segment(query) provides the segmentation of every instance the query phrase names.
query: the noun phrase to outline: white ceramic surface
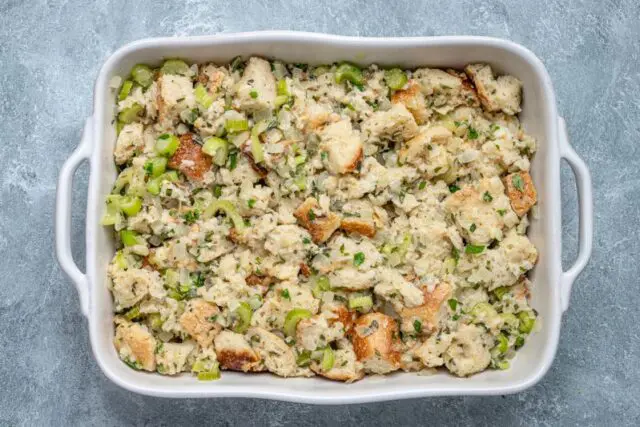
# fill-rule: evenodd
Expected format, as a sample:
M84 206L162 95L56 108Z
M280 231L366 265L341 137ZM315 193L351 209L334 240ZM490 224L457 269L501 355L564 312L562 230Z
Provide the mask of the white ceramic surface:
M568 306L571 286L588 261L591 252L593 219L591 181L588 169L569 144L564 122L557 114L554 93L549 76L540 60L530 51L509 41L482 37L364 38L278 31L230 34L212 36L151 39L134 42L118 50L104 63L95 86L93 115L87 119L81 143L61 169L58 185L56 212L56 249L60 265L78 289L82 311L88 319L91 343L95 358L107 377L122 387L143 394L170 397L252 397L321 404L341 404L443 395L481 395L514 393L532 386L547 372L553 360L559 338L561 317ZM116 174L112 153L116 137L112 122L114 115L114 96L109 87L109 81L114 75L125 76L136 63L160 64L163 58L178 57L191 61L229 62L236 55L259 55L291 62L326 63L347 60L363 64L398 65L405 67L427 66L460 68L471 62L489 62L496 72L513 74L524 82L524 99L521 120L527 131L537 139L539 148L532 162L531 172L538 190L540 218L532 220L528 235L540 252L539 261L531 275L533 286L531 303L542 318L540 331L530 337L507 371L489 371L464 379L454 377L443 372L430 376L420 376L413 373L397 373L384 377L369 377L353 384L336 383L319 378L284 379L267 374L245 374L226 371L218 382L199 382L189 374L173 377L134 371L119 360L113 346L112 299L105 284L106 266L115 252L111 231L98 223L104 211L104 197L109 193ZM580 248L576 263L566 272L562 272L561 259L560 162L564 157L575 173L579 196ZM86 159L91 164L86 223L86 273L81 272L72 259L70 246L71 186L74 171Z

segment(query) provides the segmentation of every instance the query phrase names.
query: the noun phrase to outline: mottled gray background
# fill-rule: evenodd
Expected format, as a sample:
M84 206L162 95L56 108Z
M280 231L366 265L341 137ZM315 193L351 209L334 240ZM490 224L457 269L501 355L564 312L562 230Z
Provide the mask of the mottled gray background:
M104 0L94 5L78 0L0 0L0 425L169 425L205 423L251 425L371 424L636 425L640 423L639 273L640 109L640 4L639 0L551 1L520 2L467 0L409 1L392 5L383 0L356 1L186 1L167 2ZM592 169L595 193L595 238L592 262L574 285L570 309L564 316L560 347L554 364L547 376L528 392L505 397L437 398L330 408L255 400L164 400L136 395L118 388L102 375L90 352L86 320L80 315L77 294L58 267L53 250L53 219L55 184L60 167L78 143L84 119L91 114L93 85L100 66L113 51L129 41L152 36L209 34L262 29L289 29L367 36L474 34L508 38L529 47L544 61L554 81L560 112L567 120L572 143ZM563 231L565 266L571 264L577 248L576 192L568 166L563 166ZM74 192L73 238L75 258L83 265L84 211L88 172L86 166L79 171Z

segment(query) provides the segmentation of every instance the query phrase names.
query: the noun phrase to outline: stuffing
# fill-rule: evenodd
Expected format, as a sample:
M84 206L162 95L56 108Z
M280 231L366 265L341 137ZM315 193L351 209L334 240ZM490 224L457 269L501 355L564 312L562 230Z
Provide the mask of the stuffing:
M272 72L270 63L264 59L253 57L249 59L246 66L241 80L238 82L233 103L238 109L253 112L272 109L275 105L276 91L276 82Z
M189 77L171 74L161 74L157 81L158 90L157 93L157 99L158 121L164 127L171 126L171 122L176 119L183 110L194 108L196 103L193 84Z
M132 123L130 124L126 124L121 130L116 142L114 153L114 157L116 164L121 165L127 163L134 155L135 151L142 151L144 144L143 132L144 128L143 124L139 123Z
M520 172L507 175L504 179L504 184L506 189L506 193L510 200L512 209L518 216L522 217L534 206L537 201L537 192L530 175L528 172Z
M414 117L418 125L424 124L428 120L431 115L426 106L424 95L422 93L420 84L414 80L408 82L406 89L398 90L391 95L391 102L395 104L403 104L406 108Z
M488 341L487 335L482 327L474 325L462 325L455 333L451 344L444 353L444 359L446 367L454 374L461 377L467 376L483 370L488 366L491 360L491 355L489 351L492 345Z
M405 141L415 136L418 132L418 127L413 116L403 104L395 104L387 111L380 111L373 114L366 120L361 125L366 141L374 143L387 139L395 141Z
M261 358L265 368L269 371L283 377L302 376L310 376L309 369L298 367L296 363L296 356L294 352L285 342L282 338L262 328L254 327L249 330L246 335L255 350Z
M146 269L135 269L121 270L110 268L110 275L112 283L111 289L115 300L116 311L131 307L140 301L148 295L154 295L158 297L162 297L166 295L164 291L162 282L158 272Z
M399 343L398 334L398 328L394 319L382 313L371 313L359 317L355 322L351 340L358 360L362 363L366 372L377 374L386 374L400 368L400 354L398 350Z
M192 133L186 133L180 137L180 144L177 150L170 159L168 163L169 167L178 170L194 181L198 181L202 180L205 173L211 169L212 164L211 157L204 154L200 145L194 142Z
M511 209L508 199L504 193L504 187L499 178L495 177L481 180L477 185L468 185L448 197L445 203L446 208L451 214L461 235L473 245L487 245L493 240L502 240L505 227L513 227L519 221Z
M180 318L180 323L184 330L196 340L201 347L207 347L211 345L213 338L221 329L221 325L215 321L220 312L218 307L202 299L194 299L187 302L184 312Z
M334 174L344 174L353 171L357 166L361 160L363 152L363 145L359 134L353 130L349 120L343 120L327 125L320 134L321 139L320 148L325 154L325 164L328 171Z
M496 79L490 66L485 64L473 64L466 67L465 71L472 80L476 87L478 95L483 107L487 111L492 112L501 111L507 114L513 115L521 111L520 106L521 101L522 83L520 80L512 76L501 76Z
M446 301L452 296L452 286L446 282L441 282L430 292L426 287L423 292L423 298L419 305L407 306L400 311L400 315L402 319L401 331L411 333L424 331L425 332L431 332L437 329L444 312L446 312Z
M107 286L113 297L115 347L121 360L133 368L170 376L188 372L200 380L217 379L220 371L265 372L284 377L316 376L351 383L369 375L441 369L462 377L487 369L504 369L536 325L537 311L528 303L532 287L527 276L539 256L526 231L537 219L528 215L538 198L529 172L537 144L519 120L522 85L514 76L495 77L489 65L471 64L464 70L424 68L405 70L341 63L323 65L289 64L267 58L238 56L227 64L207 62L190 64L174 58L155 68L139 65L127 75L127 85L113 89L115 140L113 159L118 175L108 197L102 223L113 230L116 251L107 269Z
M308 198L294 211L294 215L302 226L309 231L312 238L315 243L323 243L328 240L331 236L341 225L341 221L339 216L332 212L321 209L316 198Z
M226 330L222 330L214 339L214 345L217 359L223 369L246 372L253 371L261 371L261 360L259 355L251 346L244 335Z
M117 325L115 333L114 344L120 358L128 364L138 369L153 371L156 369L156 361L155 356L156 340L146 326L116 318Z
M156 368L159 373L167 375L175 375L187 369L188 358L196 347L195 343L188 341L180 343L172 343L168 342L159 344L157 348L156 363Z
M344 337L345 331L345 326L339 321L330 322L325 316L317 315L307 319L303 319L298 323L296 331L296 343L305 349L311 351L326 347L330 343Z
M334 363L331 369L327 371L323 371L319 363L313 363L310 368L317 374L329 379L337 381L341 381L349 383L361 379L364 375L364 371L360 362L358 362L355 352L350 342L346 340L341 340L339 343L339 348L333 351L334 357Z

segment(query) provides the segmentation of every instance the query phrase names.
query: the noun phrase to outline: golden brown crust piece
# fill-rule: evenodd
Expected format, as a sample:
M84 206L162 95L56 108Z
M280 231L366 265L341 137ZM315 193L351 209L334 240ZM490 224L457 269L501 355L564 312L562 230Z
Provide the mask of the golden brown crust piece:
M123 345L127 345L135 359L140 365L141 369L149 371L155 371L156 365L154 350L155 352L156 341L152 334L144 327L136 323L124 322L117 327L114 343L117 351L120 351Z
M372 220L367 221L360 218L345 218L341 220L340 228L350 233L358 233L364 236L371 238L375 237L376 231L374 224Z
M217 306L202 299L194 299L189 301L186 306L185 311L181 316L179 321L184 330L195 339L201 347L207 347L211 345L214 337L223 327L212 318L220 313Z
M530 175L528 172L518 172L507 175L504 179L505 186L507 195L511 202L511 206L515 213L521 217L525 215L537 201L537 192Z
M344 326L345 331L345 335L349 334L353 327L356 316L356 313L349 311L345 306L340 305L332 309L332 312L338 317L334 319L328 319L329 326L332 326L336 322L341 322Z
M180 136L180 144L178 149L169 160L168 165L169 167L180 171L190 179L197 181L202 180L204 174L211 169L212 165L211 157L203 153L200 145L193 141L193 134L189 133Z
M230 331L223 331L217 335L214 341L217 359L223 369L247 372L252 371L256 372L261 370L261 359L255 350L253 350L243 336Z
M406 89L395 91L391 96L391 102L395 104L403 104L412 114L418 124L423 124L429 119L429 113L426 108L425 100L421 90L420 84L414 80L410 80L407 85Z
M318 201L314 198L308 198L295 210L294 215L303 227L308 230L314 242L318 244L323 243L328 240L331 236L340 226L341 222L339 216L329 211L325 216L320 216L315 213L315 209L319 209Z
M394 319L387 315L377 312L373 312L361 316L355 321L353 333L351 334L353 347L358 360L362 362L368 372L382 374L397 370L400 366L400 358L398 334L398 327Z
M434 331L438 326L438 315L443 303L449 299L452 291L452 286L448 283L444 282L437 285L433 291L428 293L426 289L423 290L424 298L422 305L414 307L405 307L400 314L404 323L405 321L412 322L417 318L422 322L422 327L424 331Z

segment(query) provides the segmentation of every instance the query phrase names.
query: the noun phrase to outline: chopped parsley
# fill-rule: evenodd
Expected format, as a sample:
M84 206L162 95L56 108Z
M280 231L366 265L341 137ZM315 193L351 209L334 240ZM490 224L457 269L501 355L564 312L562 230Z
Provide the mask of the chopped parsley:
M473 140L477 139L479 135L477 131L477 130L472 127L469 127L468 130L468 138L472 140Z
M422 190L426 188L426 181L421 181L418 186L419 190Z
M302 239L303 244L310 244L311 242L312 241L308 238L306 237Z
M485 246L479 245L472 245L470 244L465 247L465 253L470 254L479 254L483 252L485 248Z
M198 209L193 209L184 214L183 217L184 221L188 224L192 224L196 222L199 218L200 217L200 213Z
M237 151L234 151L229 154L229 170L234 170L237 166Z
M310 209L307 214L307 218L311 221L314 221L316 218L316 216L313 210L311 209Z
M498 209L497 212L500 216L504 216L506 213L506 209Z
M288 289L283 289L280 294L282 297L283 298L288 300L291 301L291 297Z
M477 228L475 223L472 223L469 229L469 231L473 233L476 229Z
M486 192L483 195L483 199L485 202L489 202L493 201L493 197L491 195L488 191L484 191Z
M213 193L216 198L217 198L221 197L222 193L222 187L219 185L215 185L213 189Z
M461 188L454 184L450 184L452 185L449 185L449 189L451 193L454 193L460 190L460 189Z
M365 256L363 252L357 252L354 256L353 262L354 266L358 267L359 266L363 264L365 260Z
M456 311L457 310L458 302L456 299L449 299L448 302L448 304L452 311Z
M258 96L258 92L255 90L251 90L249 93L249 95L252 97L250 98L256 99Z
M414 331L415 329L416 333L421 333L422 331L422 323L420 320L416 319L413 323Z
M517 174L512 176L512 180L511 180L513 185L518 191L523 192L524 192L524 182L522 178L519 174Z
M153 168L153 164L151 161L147 161L144 165L144 169L146 173L146 175L152 175L154 167Z
M204 286L205 280L204 274L198 273L192 281L194 286L197 288Z
M321 152L321 158L322 160L326 160L328 156L328 153L326 152Z
M255 206L256 202L256 200L254 199L249 199L247 202L247 204L249 208L253 208Z
M452 247L451 255L455 261L456 266L457 265L460 257L460 253L458 249L456 247Z

